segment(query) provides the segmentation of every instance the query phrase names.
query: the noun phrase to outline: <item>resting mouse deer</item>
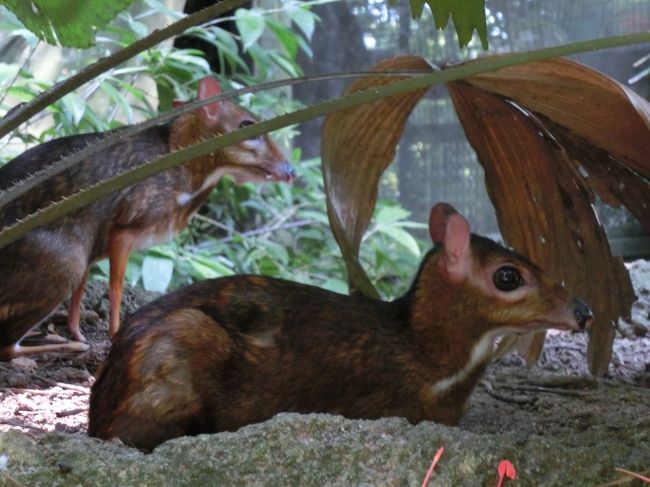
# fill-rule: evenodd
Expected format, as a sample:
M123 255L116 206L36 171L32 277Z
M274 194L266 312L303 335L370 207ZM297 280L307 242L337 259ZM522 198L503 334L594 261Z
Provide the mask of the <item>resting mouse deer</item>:
M428 420L454 425L462 415L464 405L491 357L494 337L503 333L524 333L549 328L583 330L593 321L590 309L557 283L550 282L541 269L524 257L480 236L470 234L468 222L449 205L442 203L432 208L429 225L434 248L426 255L407 294L388 303L360 296L345 296L314 287L277 279L252 276L236 276L195 283L148 304L129 317L124 328L117 334L108 357L91 391L88 434L106 439L116 437L128 444L147 450L170 438L207 432L232 431L250 423L263 421L280 412L328 412L356 419L401 416L413 423Z

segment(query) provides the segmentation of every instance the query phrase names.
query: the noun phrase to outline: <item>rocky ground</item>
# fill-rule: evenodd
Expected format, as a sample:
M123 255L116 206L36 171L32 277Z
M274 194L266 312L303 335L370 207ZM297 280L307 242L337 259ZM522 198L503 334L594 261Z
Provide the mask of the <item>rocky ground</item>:
M458 428L447 428L431 424L412 426L400 420L350 421L325 415L282 415L267 423L244 428L240 432L175 440L146 455L118 445L102 444L85 436L89 387L94 373L110 347L106 327L107 303L104 284L92 282L87 293L82 330L92 345L90 352L73 355L49 355L0 363L0 485L185 485L197 472L183 476L168 465L178 462L197 461L173 457L210 450L222 460L208 468L201 459L201 472L223 475L227 485L420 485L433 452L441 445L447 449L429 485L496 485L496 466L500 455L511 458L520 471L517 485L628 485L629 476L615 469L619 467L650 476L650 261L637 261L629 266L639 300L635 305L631 322L621 323L610 368L604 379L596 380L587 375L585 334L550 333L539 365L529 368L513 353L493 363L472 397L471 406ZM128 289L125 306L132 309L153 296ZM91 456L80 465L78 455L62 464L58 457L76 446ZM60 312L48 324L49 331L65 335L65 313ZM140 467L126 468L120 474L104 472L129 459L138 459ZM242 445L247 445L245 466L234 459L242 452ZM267 465L269 451L284 458ZM225 454L228 445L238 452L233 458ZM303 472L305 464L319 471ZM65 475L73 466L78 476ZM154 477L164 479L162 484L153 481ZM364 456L373 451L380 457ZM331 460L338 466L329 471Z

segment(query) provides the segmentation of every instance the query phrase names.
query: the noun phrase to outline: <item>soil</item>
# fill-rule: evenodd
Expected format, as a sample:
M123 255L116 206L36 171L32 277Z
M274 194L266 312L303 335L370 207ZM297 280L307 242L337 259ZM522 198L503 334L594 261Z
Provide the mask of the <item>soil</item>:
M606 424L611 428L632 428L640 418L650 418L650 261L639 260L628 265L638 299L633 308L632 320L619 322L611 364L605 377L597 380L588 375L586 361L587 335L550 332L539 364L528 368L514 352L493 362L472 397L470 406L459 427L478 433L512 433L524 437L533 433L540 435L561 435L581 432L594 422ZM50 354L0 363L0 431L17 429L39 439L47 432L83 433L86 428L89 391L94 379L93 375L106 355L110 346L106 322L108 306L105 283L89 283L85 297L82 330L92 348L88 352L77 354ZM127 312L154 298L153 294L126 288L123 309ZM64 307L42 326L48 332L67 336Z

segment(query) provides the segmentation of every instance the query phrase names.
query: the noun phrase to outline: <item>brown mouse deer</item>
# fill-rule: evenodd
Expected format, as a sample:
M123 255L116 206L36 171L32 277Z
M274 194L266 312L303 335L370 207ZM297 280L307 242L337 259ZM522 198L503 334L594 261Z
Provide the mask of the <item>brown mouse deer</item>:
M119 329L123 279L130 251L170 239L184 228L191 217L206 200L220 178L227 174L234 176L237 182L292 181L296 172L266 134L192 160L102 198L63 219L33 230L20 239L0 249L0 361L27 354L61 350L80 351L88 348L79 329L80 304L89 267L95 261L108 257L110 264L109 298L110 302L109 332L113 336ZM150 128L94 155L57 175L0 211L0 224L4 226L76 191L168 153L216 135L228 133L256 122L254 115L230 101L219 101L182 115L166 125ZM0 168L0 189L4 189L42 168L105 137L110 132L63 137L34 147ZM68 326L76 342L20 347L21 339L71 294ZM219 83L213 77L206 77L199 82L198 97L204 99L220 93Z
M432 208L429 225L435 247L426 255L408 293L392 302L338 294L314 287L272 278L249 276L236 276L195 283L150 303L131 315L119 333L91 391L88 434L105 439L117 437L127 444L149 451L164 440L184 435L235 430L247 424L264 421L281 412L326 412L354 418L401 416L413 423L428 420L454 425L460 418L467 400L492 355L494 337L506 333L526 333L547 328L582 331L593 321L590 309L557 283L550 282L541 269L524 257L484 237L470 234L468 222L449 205L442 203Z

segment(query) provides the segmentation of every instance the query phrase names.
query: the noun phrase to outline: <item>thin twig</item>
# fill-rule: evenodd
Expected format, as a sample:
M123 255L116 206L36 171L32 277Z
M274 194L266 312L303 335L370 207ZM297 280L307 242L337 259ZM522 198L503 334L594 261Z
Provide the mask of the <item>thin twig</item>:
M631 484L634 480L627 477L623 477L616 480L603 484L599 484L595 487L614 487L619 486L623 484ZM614 468L621 473L624 473L636 478L637 478L635 473L626 471L626 470L619 468ZM650 474L650 471L645 473ZM643 479L643 477L640 478Z
M2 477L8 481L12 484L19 487L27 487L26 485L21 483L8 474L3 472L2 474L1 472Z
M265 234L274 232L278 230L284 229L297 228L312 225L318 223L314 220L299 220L294 222L284 223L280 222L272 226L268 226L261 228L240 233L242 236L247 237L257 236ZM234 238L230 237L221 241L228 242Z
M438 462L444 451L444 447L440 447L437 451L432 461L424 479L422 483L422 487L426 487L435 467Z
M25 428L29 430L32 430L37 431L42 433L43 431L41 428L35 427L28 424L23 423L17 420L8 418L0 418L0 424L3 424L15 427Z
M274 232L278 230L282 230L318 224L319 222L315 220L300 220L279 225L267 226L260 228L243 232L233 230L218 222L207 217L200 217L201 220L228 231L233 235L219 239L219 243L227 243L233 240L237 236L244 238L252 237ZM195 249L204 251L208 249L212 246L213 242L208 241L198 244L189 246L190 249ZM197 214L194 218L198 218Z
M589 391L575 390L574 389L558 388L538 386L514 385L502 385L500 387L512 390L553 393L562 395L579 396L587 396L593 394Z
M56 386L61 388L79 392L84 394L88 394L90 389L89 387L80 386L72 384L62 383L64 382L58 382L48 378L43 377L37 374L34 374L34 378L52 386Z
M556 344L558 345L550 344L545 344L544 347L548 349L559 349L573 351L581 353L583 355L585 354L585 350L581 348L572 346L564 345Z
M629 476L631 476L644 482L650 484L650 478L647 476L627 470L622 468L616 467L615 470ZM650 472L648 472L648 475L650 475Z
M536 397L517 397L504 395L496 391L491 383L484 380L480 382L480 384L488 394L498 400L509 403L519 404L521 405L532 404L536 401Z
M7 387L9 388L2 388L3 392L10 392L14 394L23 394L44 395L52 395L52 392L48 390L42 389L17 388L16 388Z
M60 418L72 416L82 413L86 411L86 408L78 408L76 409L75 409L64 411L57 412L55 413L58 418Z

